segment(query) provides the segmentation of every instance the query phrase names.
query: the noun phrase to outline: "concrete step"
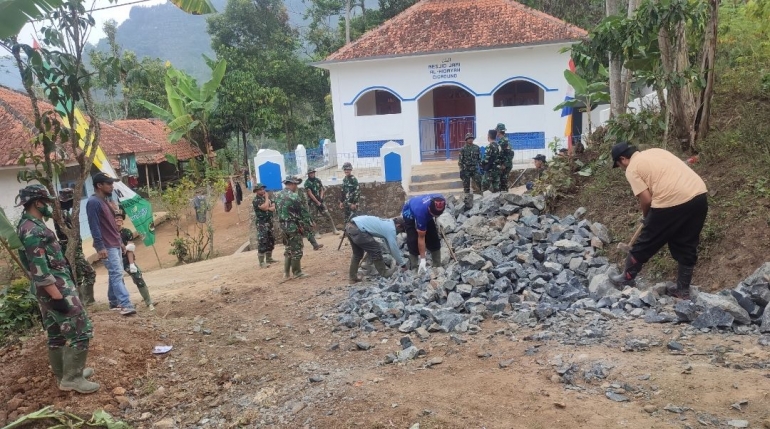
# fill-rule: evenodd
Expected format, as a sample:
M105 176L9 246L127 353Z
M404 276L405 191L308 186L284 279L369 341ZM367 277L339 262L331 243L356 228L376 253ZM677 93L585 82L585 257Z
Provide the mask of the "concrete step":
M414 182L410 184L410 192L416 191L423 191L433 189L462 189L462 182L459 178L452 178L439 180L435 180L428 182L422 182L414 183Z
M409 191L409 197L420 196L418 195L435 194L440 194L446 197L454 195L462 198L463 192L462 186L458 189L453 188L445 189L430 189L419 191Z
M425 174L412 175L412 182L420 182L418 183L427 182L440 181L448 179L454 179L459 180L460 178L459 168L454 171L436 172Z

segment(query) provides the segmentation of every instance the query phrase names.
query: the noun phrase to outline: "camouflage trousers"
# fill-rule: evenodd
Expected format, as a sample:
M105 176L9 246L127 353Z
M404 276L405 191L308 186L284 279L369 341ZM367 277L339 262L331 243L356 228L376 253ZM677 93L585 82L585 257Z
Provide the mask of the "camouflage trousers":
M357 216L358 206L357 204L357 210L352 210L349 203L343 203L344 213L344 219L346 223L353 217Z
M471 180L480 190L484 189L482 187L481 178L479 174L475 170L471 171L465 170L461 170L460 175L463 185L463 189L465 193L471 192Z
M129 274L132 279L133 283L139 288L146 288L147 285L143 278L141 270L137 266L137 272L131 273L128 265L124 265L124 271Z
M74 285L68 284L61 278L56 278L56 287L70 306L68 313L61 313L50 308L51 298L42 288L36 291L36 296L42 316L43 326L47 333L48 341L48 348L53 349L60 348L66 345L79 350L87 350L89 342L93 335L93 330L91 322L79 298Z
M85 304L91 304L95 302L93 290L96 278L96 274L94 268L86 259L82 250L82 245L78 245L76 251L74 264L70 264L71 267L74 267L77 284L80 297ZM66 246L62 246L62 251L66 253Z
M258 253L264 253L273 251L275 246L275 240L273 226L272 222L257 222L258 244Z
M303 232L297 229L293 231L282 230L282 241L284 245L284 256L288 259L300 259L303 255Z
M489 169L491 170L486 171L484 177L484 185L483 190L489 190L492 192L499 192L500 178L500 170L493 167Z
M509 188L509 181L511 170L511 169L506 167L500 171L500 179L499 190L502 191L507 191Z

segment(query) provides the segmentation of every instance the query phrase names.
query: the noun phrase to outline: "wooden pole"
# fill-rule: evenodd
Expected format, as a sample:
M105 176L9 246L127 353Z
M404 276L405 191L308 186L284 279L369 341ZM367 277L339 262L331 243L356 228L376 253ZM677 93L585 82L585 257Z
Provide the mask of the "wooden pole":
M146 179L147 189L148 194L149 196L150 188L150 182L149 169L148 164L145 164Z
M160 163L158 163L156 164L158 177L159 188L159 192L162 192L162 182L160 170Z
M152 246L153 249L159 264L159 268L161 269L163 268L158 253L154 244Z

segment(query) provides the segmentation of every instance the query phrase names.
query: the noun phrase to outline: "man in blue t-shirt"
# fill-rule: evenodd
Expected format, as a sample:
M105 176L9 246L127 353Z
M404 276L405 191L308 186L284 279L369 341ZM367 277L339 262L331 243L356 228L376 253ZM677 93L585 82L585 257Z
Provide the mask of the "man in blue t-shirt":
M409 257L412 267L418 266L418 275L427 271L425 256L427 250L431 252L432 266L438 268L441 264L441 257L440 253L441 243L436 223L434 218L440 216L446 208L446 199L440 194L429 194L410 198L404 205L402 209L402 217L404 218L407 237L406 241L409 253Z

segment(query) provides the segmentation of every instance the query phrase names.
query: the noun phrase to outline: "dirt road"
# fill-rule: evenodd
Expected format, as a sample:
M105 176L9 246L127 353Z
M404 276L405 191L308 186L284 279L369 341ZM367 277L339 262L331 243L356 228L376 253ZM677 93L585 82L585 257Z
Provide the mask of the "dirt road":
M305 269L312 277L282 283L282 266L259 270L254 251L146 273L146 280L159 303L154 314L140 308L137 317L124 318L98 304L90 311L96 328L90 362L103 389L89 396L57 391L48 370L43 332L22 343L0 351L0 424L46 404L86 414L102 408L140 428L237 427L328 428L408 428L417 423L423 428L611 428L719 427L729 421L746 421L754 428L770 428L770 349L758 345L756 336L712 334L683 337L679 326L615 321L603 341L585 346L567 345L540 335L548 326L523 327L492 319L483 322L480 334L453 336L436 332L424 341L411 337L428 355L404 364L383 364L384 355L400 349L401 333L380 326L371 334L337 326L336 308L347 296L346 270L350 255L348 246L336 252L337 237L329 234L319 240L327 246L316 253L306 246ZM629 352L627 338L645 338L649 347ZM151 355L152 347L161 344L175 347L168 355ZM627 402L616 402L607 398L606 391L620 392ZM668 350L670 340L681 342L684 351Z

